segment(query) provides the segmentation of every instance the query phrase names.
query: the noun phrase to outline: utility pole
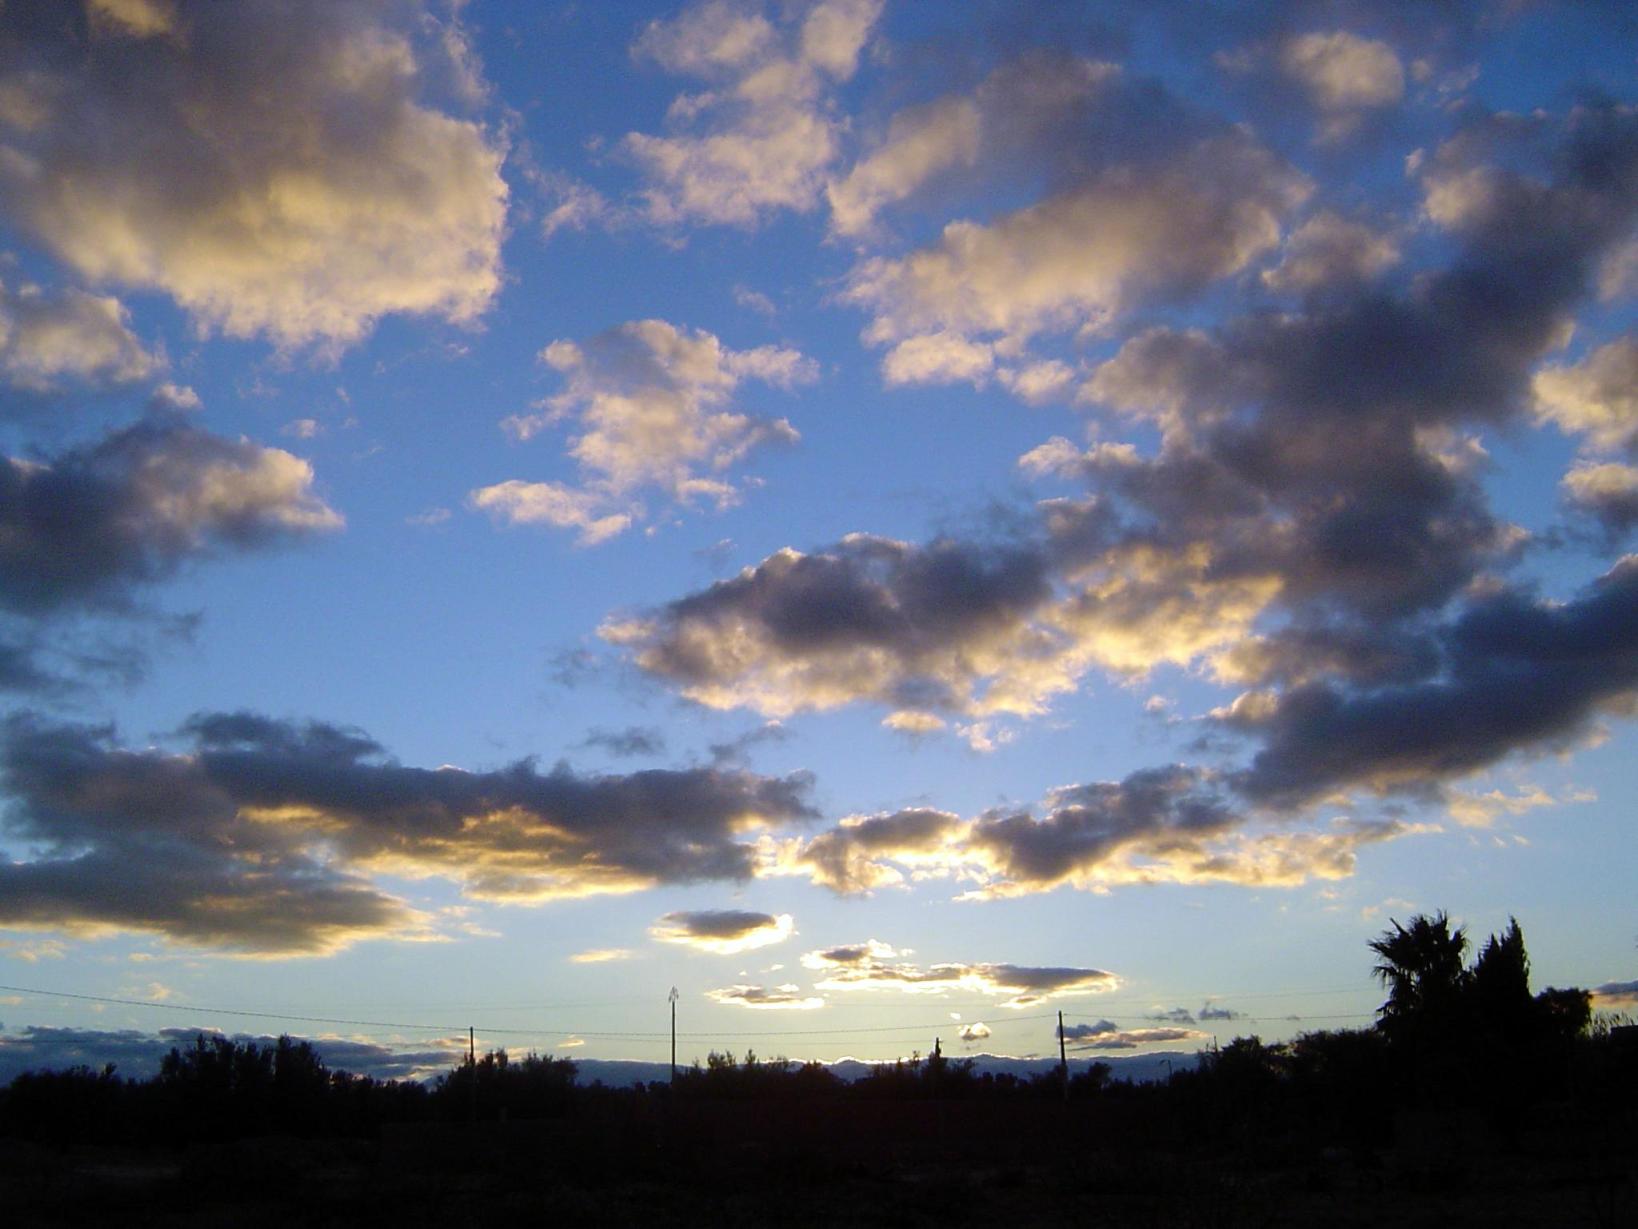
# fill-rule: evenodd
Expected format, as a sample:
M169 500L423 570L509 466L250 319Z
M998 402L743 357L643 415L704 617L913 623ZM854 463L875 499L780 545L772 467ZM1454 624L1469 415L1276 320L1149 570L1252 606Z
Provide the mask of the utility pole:
M1058 1012L1058 1037L1060 1045L1060 1061L1062 1080L1063 1098L1066 1104L1069 1098L1069 1081L1063 1013L1061 1008Z
M469 1119L475 1122L477 1103L477 1079L475 1053L475 1030L474 1026L469 1026L469 1064L468 1068L469 1080Z
M671 1083L675 1083L677 1065L676 1050L676 1004L679 997L679 991L674 985L669 992L671 1023Z

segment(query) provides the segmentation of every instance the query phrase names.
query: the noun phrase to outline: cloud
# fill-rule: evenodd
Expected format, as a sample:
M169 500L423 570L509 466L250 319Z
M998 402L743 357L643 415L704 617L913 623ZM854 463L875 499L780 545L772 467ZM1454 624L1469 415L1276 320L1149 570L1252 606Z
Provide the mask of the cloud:
M660 941L692 947L696 950L720 955L733 954L782 942L793 934L793 920L790 914L773 915L739 910L674 911L661 917L650 927L649 934Z
M187 1050L198 1036L224 1036L214 1031L189 1028L164 1028L153 1034L134 1029L106 1030L29 1025L16 1034L0 1035L0 1087L27 1071L65 1070L79 1065L97 1069L113 1063L122 1078L150 1078L158 1074L161 1063L173 1048ZM292 1041L308 1041L328 1067L382 1080L428 1078L457 1066L465 1054L464 1042L438 1040L421 1043L390 1045L359 1039L293 1037ZM232 1034L230 1041L271 1049L279 1039L264 1035Z
M955 814L916 807L884 815L848 817L828 831L800 845L795 861L798 869L808 871L813 881L842 894L857 894L904 882L904 875L893 866L944 865L950 856L950 841L967 828Z
M115 298L73 289L51 292L29 283L13 290L0 283L0 375L13 386L34 393L59 391L65 381L91 388L107 388L144 381L155 375L164 365L162 357L144 347L129 326L129 311Z
M1279 264L1261 274L1263 283L1275 291L1304 293L1327 287L1368 282L1397 263L1401 254L1396 237L1327 210L1316 213L1289 235L1284 244Z
M704 79L712 87L701 93L680 95L669 110L673 136L628 133L621 146L650 181L643 194L649 219L666 227L692 221L753 227L777 210L810 211L817 203L829 170L840 154L843 121L833 112L833 86L849 78L882 7L882 0L818 0L792 25L775 26L754 6L712 0L691 7L673 19L650 22L635 44L634 53L673 72Z
M1063 1035L1069 1049L1080 1051L1119 1050L1134 1049L1145 1045L1184 1042L1201 1042L1209 1039L1211 1035L1199 1030L1181 1027L1168 1027L1125 1029L1108 1020L1100 1020L1095 1023L1066 1026Z
M312 0L238 14L206 0L182 0L173 6L99 4L91 19L34 20L8 7L0 68L12 93L1 134L0 185L8 217L89 282L165 292L187 310L201 329L241 337L265 335L282 347L356 342L384 314L405 312L471 322L487 307L498 288L507 188L500 175L502 144L476 123L439 111L422 97L428 82L472 70L450 57L465 42L414 2L384 8L361 0Z
M902 258L874 257L854 268L843 298L874 313L865 339L890 348L883 365L891 381L973 379L988 370L977 358L979 345L997 345L1012 351L1038 333L1097 327L1141 302L1184 297L1241 269L1278 242L1280 219L1305 196L1305 181L1248 138L1232 134L1208 138L1161 166L1115 166L1089 177L1085 182L986 224L961 220L946 225L937 243ZM960 363L934 360L947 355L960 356Z
M654 488L681 506L707 500L720 510L739 502L740 490L723 476L761 446L795 443L799 437L787 420L758 418L734 411L732 401L742 383L757 380L786 390L818 378L817 364L792 349L769 346L734 352L708 331L680 329L660 319L626 323L581 343L557 340L541 351L541 359L566 378L565 390L548 400L540 413L506 419L505 428L522 440L568 418L580 426L568 449L585 478L581 487L513 480L472 491L470 503L512 523L542 523L581 530L581 544L591 545L622 533L644 515L636 495Z
M835 991L885 989L907 993L942 995L954 990L1004 998L999 1006L1019 1009L1060 997L1073 997L1110 991L1120 984L1115 975L1101 970L1069 967L1033 967L1008 964L970 964L944 963L924 967L893 959L901 953L872 939L866 943L808 952L802 958L803 965L821 976L814 989Z
M824 1007L824 999L816 996L804 996L796 984L788 984L772 988L755 985L739 985L707 991L707 997L718 1003L768 1010L814 1010Z
M1305 90L1314 106L1327 117L1321 131L1324 140L1339 140L1355 130L1361 112L1394 106L1403 99L1406 73L1397 53L1388 43L1340 30L1331 32L1309 32L1286 39L1278 50L1279 69Z
M1535 374L1531 387L1539 420L1556 424L1568 433L1582 436L1586 444L1594 450L1631 453L1638 445L1638 338L1624 337L1595 349L1579 363L1547 365Z
M42 460L0 457L0 606L17 613L36 614L71 607L119 607L127 604L133 587L165 578L189 560L227 551L243 551L341 526L342 518L315 494L311 466L285 451L213 435L194 427L179 416L156 414L133 426Z
M1460 825L1471 828L1489 828L1500 815L1519 815L1540 807L1554 807L1570 803L1594 801L1597 796L1590 791L1572 790L1562 797L1556 797L1538 785L1526 785L1511 795L1497 788L1482 794L1454 789L1447 791L1447 807L1450 815Z
M610 619L599 632L606 641L628 647L642 670L677 684L686 696L714 708L747 707L772 717L870 699L898 711L896 723L930 724L910 714L947 711L968 715L1038 711L1045 697L1073 686L1078 647L1041 619L1053 599L1051 560L1040 543L938 540L924 547L860 534L810 554L784 549L732 577L650 613Z
M1618 1008L1638 1006L1638 980L1621 982L1607 982L1596 987L1593 992L1594 1001L1600 1009Z
M1628 711L1638 692L1638 559L1628 555L1572 601L1548 602L1505 588L1475 602L1438 638L1445 669L1434 678L1380 687L1352 688L1319 681L1290 689L1265 705L1224 714L1223 725L1254 735L1263 744L1234 785L1243 795L1266 805L1292 807L1343 789L1428 791L1487 767L1512 752L1566 749L1584 738L1601 715Z
M973 1022L960 1025L958 1035L962 1042L971 1043L987 1039L992 1035L992 1031L988 1025L982 1022Z
M632 958L634 954L631 950L622 948L608 948L604 949L592 949L573 954L568 959L573 963L581 964L604 963L626 960Z
M361 732L316 722L298 725L245 713L198 714L179 732L192 744L184 753L120 748L111 729L57 724L27 713L8 718L0 750L0 779L12 801L5 820L9 833L33 851L26 860L0 864L0 923L17 928L154 932L177 942L269 955L328 952L369 937L431 938L429 919L372 885L370 875L449 878L474 898L520 903L637 890L657 884L748 880L756 866L755 847L740 838L762 825L809 818L806 777L765 778L719 769L653 770L626 775L580 776L563 764L543 774L528 760L487 772L404 767Z
M1638 522L1638 467L1617 463L1594 463L1582 462L1572 467L1560 481L1564 499L1573 509L1589 516L1599 525L1607 541L1613 545L1623 539Z
M663 754L665 747L665 738L658 728L631 726L621 730L593 729L582 741L582 746L600 748L617 757L642 757Z

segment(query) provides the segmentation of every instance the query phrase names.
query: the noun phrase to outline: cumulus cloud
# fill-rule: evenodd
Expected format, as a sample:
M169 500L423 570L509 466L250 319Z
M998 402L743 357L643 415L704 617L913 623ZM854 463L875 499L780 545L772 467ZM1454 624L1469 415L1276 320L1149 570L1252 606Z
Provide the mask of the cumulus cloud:
M1428 679L1379 687L1351 688L1325 681L1291 688L1265 705L1223 715L1224 725L1255 735L1262 745L1235 784L1244 795L1270 806L1295 806L1346 788L1428 791L1487 767L1515 750L1546 751L1567 748L1584 738L1601 715L1627 711L1638 696L1638 557L1627 556L1572 601L1548 602L1511 588L1475 601L1439 638L1445 670Z
M1638 467L1615 462L1585 463L1574 465L1560 481L1565 500L1573 509L1592 518L1611 543L1621 541L1638 522Z
M951 841L968 827L954 814L919 807L883 815L847 817L834 828L798 845L789 859L796 870L807 872L813 881L842 894L856 894L906 881L898 866L941 866L947 864L952 854Z
M1210 1034L1199 1030L1182 1027L1167 1027L1124 1029L1111 1021L1104 1019L1092 1024L1065 1026L1063 1035L1069 1049L1080 1051L1125 1050L1153 1044L1187 1042L1201 1042L1210 1039Z
M326 724L282 722L246 713L196 715L180 732L191 744L184 753L120 748L112 730L54 723L27 713L8 718L0 751L0 777L11 800L6 829L33 852L23 860L0 864L0 923L19 928L147 931L184 943L266 954L325 952L369 937L429 937L430 919L372 885L372 874L453 879L474 898L518 902L634 891L661 883L747 880L756 866L755 848L744 837L762 825L809 818L806 777L765 778L719 769L654 770L626 775L581 776L562 764L544 774L527 760L487 772L405 767L362 733Z
M126 603L134 586L164 578L190 559L226 551L240 551L339 527L343 519L314 492L312 467L286 451L211 435L175 415L158 414L96 441L42 459L0 458L0 607L27 615L74 607L118 607Z
M671 135L627 134L621 147L642 169L650 184L643 194L649 219L663 226L695 221L752 227L777 210L809 211L816 206L829 170L840 154L843 123L831 102L835 85L849 78L882 7L882 0L818 0L790 24L771 22L758 5L709 0L670 19L649 23L633 50L672 72L704 79L706 91L678 96L670 110Z
M912 106L892 118L884 138L828 189L835 233L859 239L874 236L881 211L941 181L976 190L1026 183L1046 189L1036 201L986 219L964 218L947 223L937 241L903 256L875 255L858 263L842 296L873 313L865 340L888 348L881 366L889 384L999 380L1030 400L1052 396L1065 381L1026 349L1036 335L1097 331L1136 305L1183 298L1245 267L1277 243L1283 218L1309 193L1308 181L1246 135L1191 111L1153 82L1128 78L1114 65L1067 55L1035 52L1003 65L971 91Z
M988 1025L982 1022L963 1023L958 1030L958 1035L961 1041L968 1043L980 1041L988 1038L992 1035L992 1031Z
M1307 292L1326 287L1367 282L1398 262L1401 253L1395 236L1327 210L1315 214L1289 235L1283 246L1279 264L1261 274L1264 284L1278 291Z
M89 18L7 5L0 57L10 99L0 118L0 187L8 217L89 282L165 292L190 313L200 328L239 337L263 334L282 346L354 343L384 314L409 312L468 322L484 311L498 288L507 188L500 175L502 144L476 123L442 111L426 99L428 80L471 73L472 63L450 64L451 50L466 44L418 5L319 0L237 13L205 0L180 0L175 5L94 4Z
M707 997L718 1003L765 1010L814 1010L824 1007L823 997L803 994L799 986L792 983L770 988L757 985L738 985L707 991Z
M849 819L814 838L763 842L768 853L762 874L800 875L841 894L858 894L915 880L946 879L968 886L958 899L983 900L1039 893L1065 886L1100 892L1135 883L1233 883L1250 886L1295 886L1316 879L1341 879L1353 874L1359 849L1431 829L1397 820L1337 819L1303 828L1271 821L1234 792L1232 782L1200 768L1173 765L1135 771L1120 781L1067 786L1049 792L1038 815L1028 809L999 809L968 819L923 809ZM862 958L892 956L891 950L860 948Z
M584 476L583 486L513 480L472 491L471 504L511 523L540 523L579 530L582 544L592 545L622 533L645 514L637 495L652 488L682 506L704 501L722 509L738 502L741 490L724 476L756 449L771 444L794 444L799 437L788 421L738 413L731 405L742 383L753 380L787 390L818 378L817 364L794 350L770 345L735 352L707 331L681 329L663 320L628 322L582 343L558 339L541 351L541 359L565 377L565 390L547 400L540 413L511 417L502 425L517 438L525 440L561 421L572 420L579 429L567 448Z
M130 328L128 311L116 298L73 289L52 292L27 282L14 290L0 283L0 374L13 386L36 393L54 392L69 383L84 387L105 388L148 380L163 367L163 358L146 348Z
M946 225L937 243L901 258L873 257L855 267L843 298L874 313L865 339L890 348L883 364L891 382L970 380L989 370L979 357L984 346L1011 353L1038 333L1097 327L1141 301L1182 297L1243 268L1278 242L1281 218L1307 194L1304 180L1246 137L1231 134L1209 137L1159 166L1117 165L1090 176L1085 182L987 223L960 220Z
M1594 450L1632 453L1638 446L1638 339L1626 336L1595 349L1579 363L1547 365L1536 374L1531 385L1538 417L1582 438Z
M906 993L941 995L955 990L1003 998L1000 1006L1019 1009L1060 997L1075 997L1112 990L1120 984L1114 974L1095 969L1067 967L1033 967L1008 964L976 964L942 963L925 967L896 959L901 954L887 944L871 941L809 952L802 957L802 964L820 976L815 989L833 991L883 989Z
M696 950L716 954L734 954L782 942L794 934L791 914L774 915L740 910L673 911L661 917L650 927L649 934L660 941L691 947Z
M1334 141L1350 135L1358 126L1363 113L1396 105L1404 98L1405 69L1397 53L1388 43L1342 30L1327 32L1309 32L1286 39L1276 52L1279 69L1302 88L1323 118L1320 134L1323 140Z

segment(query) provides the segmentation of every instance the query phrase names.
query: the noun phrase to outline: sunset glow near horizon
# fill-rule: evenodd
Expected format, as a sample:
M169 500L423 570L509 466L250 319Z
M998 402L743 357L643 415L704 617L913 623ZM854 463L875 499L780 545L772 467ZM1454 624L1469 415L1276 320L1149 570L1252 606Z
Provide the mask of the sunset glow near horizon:
M1397 918L1444 909L1477 940L1520 919L1537 986L1599 987L1595 1010L1638 1005L1638 728L1638 139L1638 16L1619 4L917 4L884 0L671 3L7 1L0 13L0 1065L135 1056L172 1028L330 1038L332 1063L385 1072L434 1071L467 1043L590 1058L666 1059L673 985L684 1062L717 1050L820 1059L1055 1052L1059 1010L1081 1057L1365 1025L1381 1000L1366 942Z

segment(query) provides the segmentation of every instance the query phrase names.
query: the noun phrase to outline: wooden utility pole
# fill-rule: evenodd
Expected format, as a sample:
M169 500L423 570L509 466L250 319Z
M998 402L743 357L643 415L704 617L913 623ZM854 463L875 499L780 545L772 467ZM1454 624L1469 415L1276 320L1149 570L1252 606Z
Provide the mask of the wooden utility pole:
M670 991L668 998L670 1003L671 1019L671 1081L674 1085L676 1075L677 1062L676 1053L676 1004L680 994L674 985Z
M475 1030L474 1026L469 1026L469 1119L475 1122L477 1103L477 1080L475 1050Z
M1069 1081L1063 1013L1061 1008L1058 1013L1058 1037L1060 1045L1060 1061L1062 1081L1063 1099L1067 1103L1069 1096Z

